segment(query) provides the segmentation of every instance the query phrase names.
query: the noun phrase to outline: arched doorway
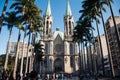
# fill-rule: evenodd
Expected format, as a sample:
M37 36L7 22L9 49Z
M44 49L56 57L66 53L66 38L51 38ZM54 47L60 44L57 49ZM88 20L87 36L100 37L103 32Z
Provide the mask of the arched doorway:
M54 61L54 72L60 72L64 71L64 61L62 59L58 58Z

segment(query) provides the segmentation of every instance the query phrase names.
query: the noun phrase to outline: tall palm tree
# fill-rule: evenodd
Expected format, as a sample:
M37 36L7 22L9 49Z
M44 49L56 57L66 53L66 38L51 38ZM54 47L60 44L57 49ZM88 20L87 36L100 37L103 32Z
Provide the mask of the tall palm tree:
M96 2L97 0L91 2L90 0L85 0L84 2L83 0L83 5L82 6L84 10L79 11L83 13L81 18L84 17L88 17L92 20L95 20L96 21L96 25L98 34L98 39L100 47L100 50L102 58L101 61L102 61L102 65L103 75L105 75L104 61L103 52L101 42L100 34L98 26L98 22L99 20L97 18L98 15L100 18L100 13L98 9L96 7ZM88 3L89 3L89 4L88 5Z
M32 4L33 2L29 2L24 5L24 15L23 15L23 20L24 20L24 22L26 25L25 29L24 29L24 40L23 40L23 46L26 44L24 42L26 37L26 30L29 30L30 27L31 27L31 23L33 23L33 22L30 21L34 21L35 22L34 19L35 17L37 18L39 18L39 16L36 17L36 13L33 12L36 12L34 8L36 8L36 7L34 7L35 5ZM22 53L22 59L21 59L21 68L20 68L20 73L22 75L22 69L23 69L23 60L24 58L23 58L24 56L23 55L24 55L24 47L23 47L23 51L22 51L23 53ZM27 55L29 51L29 45L30 45L30 41L28 41ZM28 40L30 40L30 36L29 36L29 39ZM28 61L28 58L27 58L27 61ZM34 17L33 17L34 14ZM26 67L27 67L27 64ZM30 14L30 13L32 13ZM38 10L39 11L39 10ZM38 13L38 12L37 12ZM37 22L37 21L36 21ZM34 23L35 24L35 23ZM29 34L30 35L30 34Z
M25 50L25 45L26 33L26 29L24 29L24 35L22 47L22 53L21 60L20 73L21 79L22 77L22 75L23 71L22 73L23 69L23 64L25 51L24 48Z
M108 5L108 3L104 0L105 1L97 0L96 2L96 6L99 11L100 11L100 16L102 17L100 17L102 21L102 23L104 30L106 42L107 45L108 55L110 65L111 77L114 77L115 75L113 65L111 54L109 47L107 35L105 27L105 22L103 16L102 11L106 12L106 8L105 10L104 5Z
M7 4L8 6L8 0L5 0L5 3L3 9L2 14L0 18L0 34L1 32L2 26L5 14L6 14Z
M18 31L18 38L16 48L15 58L15 62L13 74L14 79L16 79L16 73L18 61L19 48L19 47L21 36L22 25L20 21L18 24L19 33Z
M22 20L23 20L23 24L25 24L29 25L28 29L31 29L32 28L32 24L36 24L36 21L38 24L38 19L40 24L41 22L40 21L41 17L38 15L41 13L41 9L40 11L34 3L34 0L28 0L30 1L26 0L22 0L20 1L16 1L16 2L12 4L11 8L15 8L16 12L19 14L23 15ZM23 63L23 58L21 62L21 68ZM21 69L21 75L22 73L22 67ZM29 49L30 48L28 48L27 53ZM29 41L28 46L30 43Z
M28 59L29 61L28 57L29 59L29 54L28 54L30 47L29 48L30 44L30 40L31 40L30 37L31 39L30 35L33 34L33 35L36 34L36 35L39 34L41 34L39 33L43 30L41 30L41 26L43 26L41 22L42 21L37 21L40 23L34 23L34 24L30 26L29 32L26 34L29 34L28 44L27 55L26 65L25 72L26 74L28 71ZM31 42L35 43L36 42L32 41ZM33 43L33 45L34 45L34 44Z
M97 0L95 1L94 2L94 3L96 7L97 11L98 9L98 14L100 14L100 18L102 19L102 22L104 30L106 40L108 53L110 64L110 68L112 77L114 77L115 76L113 66L112 59L110 51L107 37L106 33L104 20L103 17L102 11L106 12L106 10L103 5L108 5L110 4L106 1L108 0ZM110 1L112 2L112 0L109 0ZM113 17L114 17L114 16L113 15Z
M79 19L79 21L77 21L77 24L75 28L74 29L73 41L78 42L79 46L78 44L79 48L79 62L80 66L79 64L79 70L82 70L82 66L81 62L82 58L81 60L80 48L80 44L84 41L90 41L91 37L91 35L90 30L94 28L90 25L92 24L89 24L89 22L88 18L83 18L85 19Z
M12 30L14 26L15 26L17 21L20 17L21 16L16 16L16 12L12 11L14 12L7 12L5 18L4 19L5 23L4 21L3 25L7 25L8 27L9 32L10 30L9 34L8 43L7 43L6 56L5 61L4 68L6 71L8 60L8 56L10 52L10 41L12 34Z

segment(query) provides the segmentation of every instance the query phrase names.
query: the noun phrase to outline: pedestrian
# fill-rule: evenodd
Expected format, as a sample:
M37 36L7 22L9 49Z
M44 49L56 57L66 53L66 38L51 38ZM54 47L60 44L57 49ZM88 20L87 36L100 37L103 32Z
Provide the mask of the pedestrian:
M23 80L29 80L29 73L28 73L24 75Z
M6 70L3 70L2 76L2 80L7 80L8 76L8 75Z
M31 71L30 74L30 80L36 80L37 78L37 72L35 71Z
M14 80L13 75L13 70L10 74L9 79L10 80Z

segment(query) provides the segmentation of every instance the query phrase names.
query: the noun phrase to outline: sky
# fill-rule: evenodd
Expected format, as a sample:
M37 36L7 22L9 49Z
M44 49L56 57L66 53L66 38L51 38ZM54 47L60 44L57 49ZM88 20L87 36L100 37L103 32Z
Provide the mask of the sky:
M51 9L53 18L53 24L52 28L54 32L56 28L59 27L60 29L60 31L64 32L64 17L66 9L66 1L68 0L50 0L51 5ZM9 31L7 30L7 26L3 26L0 36L0 54L5 54L6 52L7 43L8 39ZM74 19L75 24L76 26L76 21L79 19L80 15L79 10L83 9L81 7L81 2L84 0L70 0L70 4L72 12ZM36 0L36 2L35 2L38 7L42 10L42 12L41 16L43 16L46 10L47 5L47 1L49 0ZM112 4L112 5L115 16L120 16L119 11L118 11L120 8L120 0L112 0L115 2L113 3ZM11 40L12 41L17 41L18 33L18 29L14 28L13 30L13 34ZM105 6L107 11L108 12L104 13L104 16L105 22L111 14L108 7L106 6ZM0 0L0 16L1 14L5 0ZM9 4L7 8L7 11L11 11L9 10L9 6L13 3L13 0L9 0L9 1L8 5ZM103 29L101 24L99 24L100 28L100 33L103 34ZM96 30L94 32L95 35L97 35ZM23 36L20 38L23 39ZM94 22L93 25L94 26L95 26Z

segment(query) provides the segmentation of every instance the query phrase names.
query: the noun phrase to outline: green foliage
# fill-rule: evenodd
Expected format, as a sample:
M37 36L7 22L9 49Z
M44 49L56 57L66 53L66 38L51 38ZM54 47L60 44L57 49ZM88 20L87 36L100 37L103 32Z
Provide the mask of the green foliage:
M101 10L106 11L104 7L102 6L104 5L108 5L108 1L106 0L84 0L82 3L83 10L78 11L82 14L81 15L78 21L77 20L77 24L75 28L74 29L74 36L73 34L74 41L81 42L90 42L91 44L92 40L93 36L92 37L92 32L90 31L94 30L94 29L91 24L92 24L93 19L94 20L98 22L99 24L99 20L98 17L102 18L101 17ZM111 1L112 3L112 0Z
M85 19L77 21L77 24L75 28L74 29L73 41L78 42L82 42L80 43L85 42L91 42L92 38L92 35L91 30L93 30L94 29L91 24L89 20L89 18L85 18Z
M15 9L15 10L17 14L17 15L21 15L23 17L21 18L20 18L22 22L23 25L27 25L23 28L24 31L29 30L27 34L29 34L33 32L40 33L42 31L41 27L43 27L42 23L43 23L42 19L43 20L41 16L40 16L42 12L38 7L34 4L35 0L17 0L15 1L14 2L11 6L10 9Z
M20 20L21 16L17 16L16 12L14 11L10 12L7 12L4 18L4 22L3 25L7 25L8 26L8 30L10 30L14 27L12 26L20 26L18 27L22 28L22 24L21 26L20 22L21 24Z

